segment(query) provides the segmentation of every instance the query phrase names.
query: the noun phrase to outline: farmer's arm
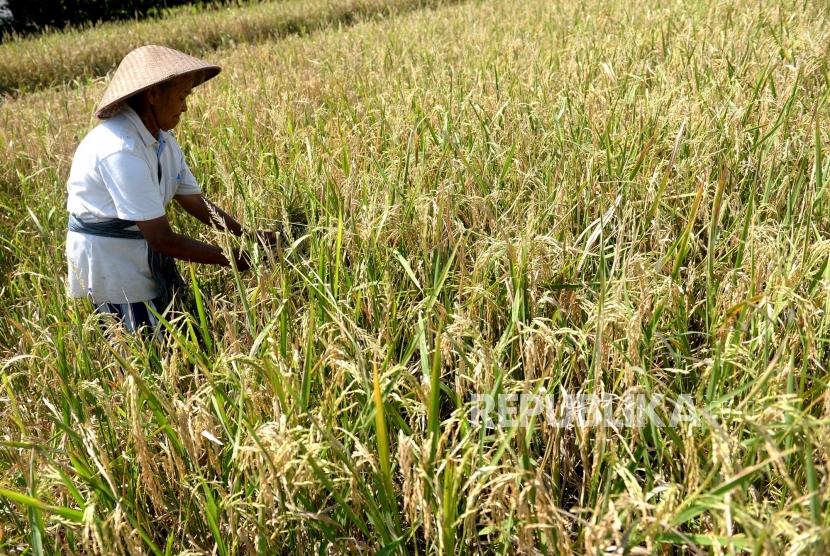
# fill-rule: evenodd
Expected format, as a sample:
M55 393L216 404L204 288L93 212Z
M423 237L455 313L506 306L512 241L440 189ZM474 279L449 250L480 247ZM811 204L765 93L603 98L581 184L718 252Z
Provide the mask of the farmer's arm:
M242 235L243 231L242 225L231 216L214 204L208 200L201 194L183 194L174 196L174 198L184 210L205 224L220 229L227 229L237 236ZM259 239L267 243L272 244L276 242L277 238L276 232L260 230L255 233Z
M145 239L153 250L177 259L200 263L215 264L229 267L230 263L219 247L199 241L173 231L166 216L153 219L136 222ZM237 254L236 265L239 270L245 270L249 267L246 258Z
M202 194L183 194L173 197L184 210L205 224L220 229L227 229L237 236L242 235L242 227L240 223L220 208L206 199Z

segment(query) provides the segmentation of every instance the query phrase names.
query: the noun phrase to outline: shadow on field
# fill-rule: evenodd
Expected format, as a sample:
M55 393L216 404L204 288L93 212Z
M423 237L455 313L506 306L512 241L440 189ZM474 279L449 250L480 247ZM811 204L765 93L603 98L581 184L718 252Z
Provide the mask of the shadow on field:
M324 3L319 8L312 2L295 9L295 13L288 13L284 3L269 3L251 6L246 11L226 12L218 11L151 21L107 24L87 31L49 34L0 45L0 104L3 98L62 84L77 84L89 79L102 77L114 69L126 53L139 46L150 43L157 43L198 56L217 49L241 43L255 43L295 36L301 36L336 27L345 27L377 18L394 17L419 10L459 4L467 0L354 0L335 5Z

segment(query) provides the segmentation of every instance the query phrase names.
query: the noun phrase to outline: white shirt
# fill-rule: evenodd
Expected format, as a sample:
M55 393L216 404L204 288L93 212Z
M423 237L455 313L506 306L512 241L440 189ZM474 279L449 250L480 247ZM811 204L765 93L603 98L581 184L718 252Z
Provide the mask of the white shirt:
M201 189L186 163L180 147L170 132L160 131L158 140L152 135L132 108L125 106L119 114L104 121L89 132L78 146L74 156L67 185L68 193L67 210L84 221L98 222L113 218L136 221L150 220L164 215L166 206L176 194L201 194ZM158 295L157 287L151 275L148 263L148 246L145 240L111 238L68 232L66 246L68 269L68 294L72 297L91 296L95 303L125 303L151 300ZM159 162L163 175L158 178Z

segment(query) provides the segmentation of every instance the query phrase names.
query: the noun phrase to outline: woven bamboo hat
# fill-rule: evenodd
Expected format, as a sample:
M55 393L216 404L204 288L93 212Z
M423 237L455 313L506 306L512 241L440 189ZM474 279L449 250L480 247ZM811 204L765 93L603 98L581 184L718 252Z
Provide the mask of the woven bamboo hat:
M119 111L124 100L146 89L175 77L192 74L194 79L194 87L216 76L221 70L220 66L213 65L174 49L156 45L147 45L132 50L123 58L97 107L95 114L100 119L105 119L113 116Z

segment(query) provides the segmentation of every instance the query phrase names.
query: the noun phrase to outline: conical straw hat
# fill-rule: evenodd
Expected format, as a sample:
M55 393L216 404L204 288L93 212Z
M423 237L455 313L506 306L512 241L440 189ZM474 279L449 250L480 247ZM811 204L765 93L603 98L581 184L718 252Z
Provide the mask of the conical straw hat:
M220 66L213 65L174 49L156 45L146 45L133 50L126 55L119 65L100 102L95 115L102 120L111 117L119 111L121 102L135 94L174 77L190 74L194 76L194 87L216 76L221 70Z

